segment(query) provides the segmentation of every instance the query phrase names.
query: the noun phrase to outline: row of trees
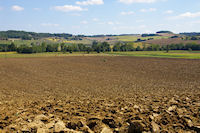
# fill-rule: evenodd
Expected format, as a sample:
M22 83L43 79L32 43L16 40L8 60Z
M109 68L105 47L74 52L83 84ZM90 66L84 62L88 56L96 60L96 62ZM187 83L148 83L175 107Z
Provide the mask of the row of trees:
M131 44L123 44L117 43L115 46L114 44L113 51L153 51L166 50L167 49L166 46L160 47L160 45L154 45L156 44L147 45L149 46L144 45L141 47L142 46L133 47L133 45Z
M114 51L158 51L167 50L165 51L174 50L200 50L200 45L195 43L191 43L183 44L182 43L178 44L162 45L153 44L147 45L143 45L142 47L138 46L136 48L132 46L134 45L129 44L118 43L114 45L113 50Z
M0 47L0 52L5 52L16 51L17 49L17 48L14 43L9 44L11 45L3 44L1 44Z
M33 53L50 52L71 52L69 53L76 52L85 52L89 53L93 51L98 52L96 53L105 52L111 51L111 49L110 44L109 44L106 42L101 43L94 41L92 45L92 46L93 47L82 44L74 44L68 45L63 43L59 44L49 44L43 43L40 45L31 44L31 46L22 45L17 48L16 51L19 53Z
M93 51L98 53L102 52L119 51L156 51L167 50L165 51L174 50L200 50L200 45L195 43L181 44L183 43L178 44L162 45L164 46L160 45L153 44L140 46L134 47L133 44L123 43L118 42L111 48L110 44L106 42L101 43L96 41L94 41L91 47L83 44L68 44L68 45L63 43L59 44L47 44L43 42L42 44L38 45L37 45L33 43L30 46L26 45L22 45L18 47L13 43L12 43L9 45L0 45L0 52L16 51L19 53L33 53L52 52L71 52L69 53L76 52L85 52L89 53Z
M168 45L170 50L200 50L200 44L193 43L189 43L185 44L179 43L181 44L174 44Z

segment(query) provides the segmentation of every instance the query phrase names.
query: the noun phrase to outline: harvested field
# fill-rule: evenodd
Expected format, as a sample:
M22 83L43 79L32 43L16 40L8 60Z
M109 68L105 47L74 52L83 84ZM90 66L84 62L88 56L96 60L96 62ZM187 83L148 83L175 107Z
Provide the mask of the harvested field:
M124 133L145 132L183 132L187 131L194 132L200 132L200 60L174 59L150 58L124 57L108 57L98 56L86 57L65 57L31 58L0 58L0 132L63 132L100 132L104 133L117 132Z
M199 40L183 40L180 38L165 38L161 39L158 39L145 41L145 43L150 44L165 45L174 44L178 44L183 43L181 44L194 43L199 44L200 42Z

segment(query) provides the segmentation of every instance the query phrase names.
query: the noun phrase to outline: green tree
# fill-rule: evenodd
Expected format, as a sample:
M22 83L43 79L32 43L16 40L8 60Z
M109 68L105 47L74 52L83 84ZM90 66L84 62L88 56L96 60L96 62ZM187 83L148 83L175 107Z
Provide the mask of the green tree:
M83 51L87 50L85 45L83 44L78 44L78 47L79 51Z
M40 46L35 46L37 45L31 47L32 49L32 53L42 53L43 51L42 52L42 47Z
M104 42L101 44L102 52L107 52L111 51L110 44L107 43L109 42Z
M113 51L120 51L121 43L119 42L115 44L113 48Z
M35 43L33 42L29 45L34 46L35 46Z
M134 51L134 48L132 44L123 44L125 45L121 45L120 50L121 51Z
M26 45L21 45L21 46L17 48L17 52L19 53L23 53L28 54L33 53L33 51L32 47L30 47Z
M70 54L71 53L73 52L73 48L70 44L67 48L67 50Z
M48 44L46 50L46 52L56 52L57 50L57 46L55 45Z
M42 52L46 52L47 46L48 45L44 42L42 42L41 47L42 48Z
M93 50L96 51L97 51L98 47L98 42L97 41L93 41L92 46Z
M14 43L13 42L9 45L8 46L8 51L16 51L17 48L16 47Z
M190 48L187 50L190 52L192 52L192 49Z
M64 52L65 50L65 44L63 43L61 43L60 47L61 45L61 51Z
M95 51L98 53L102 52L102 49L101 44L98 44Z
M169 45L167 45L166 47L166 51L168 54L170 47L169 49Z
M94 50L90 47L87 47L86 50L88 54Z
M141 47L139 46L137 46L136 51L142 51Z

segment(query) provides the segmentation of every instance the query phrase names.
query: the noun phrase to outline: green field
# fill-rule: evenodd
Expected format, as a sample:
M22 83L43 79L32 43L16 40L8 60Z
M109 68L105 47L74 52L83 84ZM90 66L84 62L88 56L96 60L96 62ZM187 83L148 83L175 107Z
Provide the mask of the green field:
M145 57L152 57L167 58L178 58L193 59L200 59L200 51L194 51L190 52L186 51L183 51L179 50L181 51L175 50L177 51L171 51L168 53L167 53L164 51L142 51L126 52L114 52L106 53L112 55L127 56Z
M52 41L40 40L12 40L14 41L10 40L0 40L0 44L8 44L8 45L12 43L13 42L16 46L25 45L30 45L32 43L36 43L34 44L45 42L54 43Z
M74 40L58 39L53 39L55 40L51 39L49 39L45 38L47 39L32 40L0 40L0 44L6 44L8 45L12 43L12 42L16 45L18 46L26 44L24 45L30 45L31 43L40 44L43 42L45 42L51 44L63 43L70 44L80 44L78 43L87 44L92 44L92 41L90 40L85 39L81 40Z
M94 52L89 54L84 52L75 52L71 54L72 53L66 52L68 53L56 52L49 52L41 53L25 54L19 54L15 52L0 52L0 58L18 58L33 57L55 57L70 56L112 56L104 53L98 53Z
M15 52L0 52L0 58L6 58L29 57L51 57L68 56L128 56L145 57L150 57L167 58L176 58L193 59L200 59L200 51L194 51L190 52L186 51L171 51L168 53L167 53L164 51L134 51L132 52L113 52L99 53L93 52L89 54L82 52L75 52L71 54L70 53L54 52L43 53L31 54L19 54Z
M82 40L75 40L59 38L58 39L54 38L45 38L37 40L27 40L15 39L11 40L13 39L7 40L0 40L0 44L12 44L10 43L14 42L14 44L18 46L23 45L30 45L31 43L40 44L43 42L45 42L51 44L63 43L68 44L80 44L80 43L82 44L91 45L93 41L93 40L86 38L83 37ZM116 36L111 38L114 39L108 42L112 44L118 41L133 43L135 41L137 41L137 39L146 40L150 38L152 38L156 40L157 39L168 38L170 37L164 36L155 36L145 37L135 36L128 35L124 36ZM107 41L109 40L105 40L103 36L102 38L102 41Z
M138 38L139 40L139 38L143 40L146 39L146 40L150 38L157 39L170 38L166 36L156 36L148 37L144 37L130 36L116 36L115 38L120 41L129 42L133 41L137 41Z

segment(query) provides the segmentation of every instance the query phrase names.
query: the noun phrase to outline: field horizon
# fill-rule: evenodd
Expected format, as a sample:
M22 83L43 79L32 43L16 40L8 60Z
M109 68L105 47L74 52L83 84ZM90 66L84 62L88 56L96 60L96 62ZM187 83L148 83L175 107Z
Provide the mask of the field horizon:
M55 52L43 53L25 54L21 54L14 52L0 52L0 58L20 58L37 57L53 57L78 56L126 56L141 57L158 58L170 58L187 59L200 59L200 51L192 51L176 50L172 50L174 51L169 51L168 53L165 51L142 51L124 52L111 52L99 53L93 52L88 54L87 52L75 52L71 53Z

